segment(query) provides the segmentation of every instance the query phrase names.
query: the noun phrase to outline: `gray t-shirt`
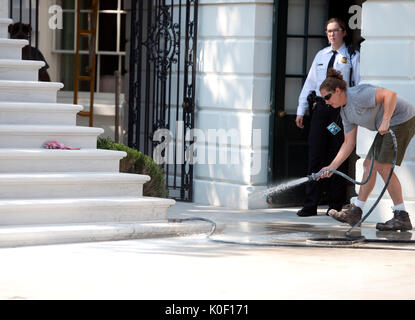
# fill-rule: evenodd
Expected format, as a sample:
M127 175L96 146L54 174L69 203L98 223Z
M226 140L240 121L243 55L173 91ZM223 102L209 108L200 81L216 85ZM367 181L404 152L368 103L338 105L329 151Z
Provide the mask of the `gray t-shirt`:
M344 132L346 133L352 130L356 125L361 126L373 131L377 131L383 119L384 107L383 103L376 104L376 90L381 87L378 87L368 84L363 84L348 88L347 89L347 104L341 108L341 115L344 127ZM397 104L390 121L390 126L398 125L407 121L415 116L415 107L409 102L403 98L398 96L397 99Z

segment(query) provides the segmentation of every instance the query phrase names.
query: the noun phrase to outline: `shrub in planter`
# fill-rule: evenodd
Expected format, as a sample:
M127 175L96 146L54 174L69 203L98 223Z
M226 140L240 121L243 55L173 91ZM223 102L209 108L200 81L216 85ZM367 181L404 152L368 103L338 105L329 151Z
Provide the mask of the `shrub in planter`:
M143 154L137 150L128 147L121 143L115 143L108 137L106 138L98 138L97 145L98 149L106 149L110 150L123 151L127 153L127 156L120 161L120 172L142 174L150 176L151 180L143 185L143 196L160 197L167 197L165 174L162 168L157 165L151 157Z

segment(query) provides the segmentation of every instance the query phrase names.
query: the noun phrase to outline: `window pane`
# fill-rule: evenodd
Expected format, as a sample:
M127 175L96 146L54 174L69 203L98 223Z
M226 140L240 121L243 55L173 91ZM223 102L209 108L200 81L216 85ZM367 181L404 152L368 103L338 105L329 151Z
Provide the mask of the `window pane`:
M301 74L303 71L303 56L304 44L304 40L300 38L287 38L287 47L286 74Z
M103 75L109 75L113 76L115 71L118 70L118 55L101 55L100 58L101 59L100 64L100 74Z
M121 22L120 39L120 50L121 52L125 52L126 38L125 32L126 26L126 16L125 14L121 14Z
M121 81L120 88L120 93L125 93L125 84L124 82L125 78L124 76L126 72L125 63L125 56L120 56L121 62L121 72L120 77L121 75L120 83Z
M304 34L305 9L305 0L290 0L288 4L287 31L288 34Z
M100 0L99 7L100 10L117 10L118 8L118 0ZM124 0L122 0L123 3Z
M56 0L55 3L60 6L63 8L61 9L75 9L75 1L77 0Z
M119 57L118 56L108 55L101 55L100 58L100 92L115 92L115 83L114 72L119 69L118 68L118 61Z
M325 35L325 23L328 19L327 18L327 9L328 5L327 0L313 0L310 6L309 19L309 34L316 35Z
M310 68L314 58L317 52L327 46L328 46L328 42L326 38L322 39L309 38L308 41L307 63L307 73Z
M60 80L64 85L63 91L73 91L74 87L74 78L75 54L61 54L61 58L60 65L61 67ZM89 59L87 55L80 55L80 74L85 76L86 72L86 68L89 63ZM79 84L79 91L89 91L89 82L81 81Z
M87 9L91 9L92 5L92 0L84 0L80 1L81 3L81 8L82 10Z
M61 50L73 50L75 49L74 44L74 22L75 16L73 12L63 12L63 29L56 29L56 49Z
M117 14L110 14L100 13L99 18L99 51L116 51L117 33Z
M124 75L125 75L126 71L127 72L125 64L125 56L120 56L121 60L121 74Z
M285 87L285 111L289 114L296 114L298 103L299 94L300 94L302 87L302 78L286 78Z

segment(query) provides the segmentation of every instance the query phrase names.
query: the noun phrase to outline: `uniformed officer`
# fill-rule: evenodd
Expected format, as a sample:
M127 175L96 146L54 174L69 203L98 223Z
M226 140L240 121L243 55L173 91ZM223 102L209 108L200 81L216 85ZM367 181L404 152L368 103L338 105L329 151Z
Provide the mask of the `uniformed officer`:
M357 85L360 81L360 62L359 53L346 46L344 39L347 35L345 23L341 19L333 18L326 22L326 35L331 45L319 51L315 57L299 97L299 104L297 110L296 124L299 128L304 129L303 120L305 113L309 111L311 118L308 146L309 151L308 174L316 172L331 162L343 143L344 137L342 130L342 122L339 109L330 108L320 96L319 87L326 78L328 68L333 68L339 71L347 81L349 86ZM338 175L334 175L329 179L328 193L329 209L340 210L345 203L347 181ZM309 181L306 186L306 198L302 209L296 213L301 217L317 215L317 208L321 197L322 189L321 181ZM347 173L347 161L338 170Z

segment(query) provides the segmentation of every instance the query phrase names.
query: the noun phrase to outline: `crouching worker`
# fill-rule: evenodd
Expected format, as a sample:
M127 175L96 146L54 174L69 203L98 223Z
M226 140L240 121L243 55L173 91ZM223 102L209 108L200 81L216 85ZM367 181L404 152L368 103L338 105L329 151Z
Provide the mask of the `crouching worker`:
M375 184L378 172L385 182L388 178L394 157L394 147L392 138L388 131L392 128L397 140L397 156L396 165L401 165L407 147L415 133L415 107L392 91L368 84L363 84L348 88L342 76L338 71L330 69L326 79L320 86L320 92L327 104L334 108L341 108L341 115L344 127L344 142L336 156L329 166L322 168L320 172L325 171L321 178L329 178L333 173L328 171L337 169L344 162L354 149L356 142L358 125L373 131L378 131L380 135L373 144L364 162L364 180L368 177L372 154L375 148L375 156L373 172L368 182L361 186L355 203L346 206L340 211L330 210L328 214L338 221L354 225L361 219L364 206ZM393 218L385 223L377 223L376 228L382 231L404 231L412 229L411 221L404 205L401 185L397 176L393 173L387 189L393 201Z

